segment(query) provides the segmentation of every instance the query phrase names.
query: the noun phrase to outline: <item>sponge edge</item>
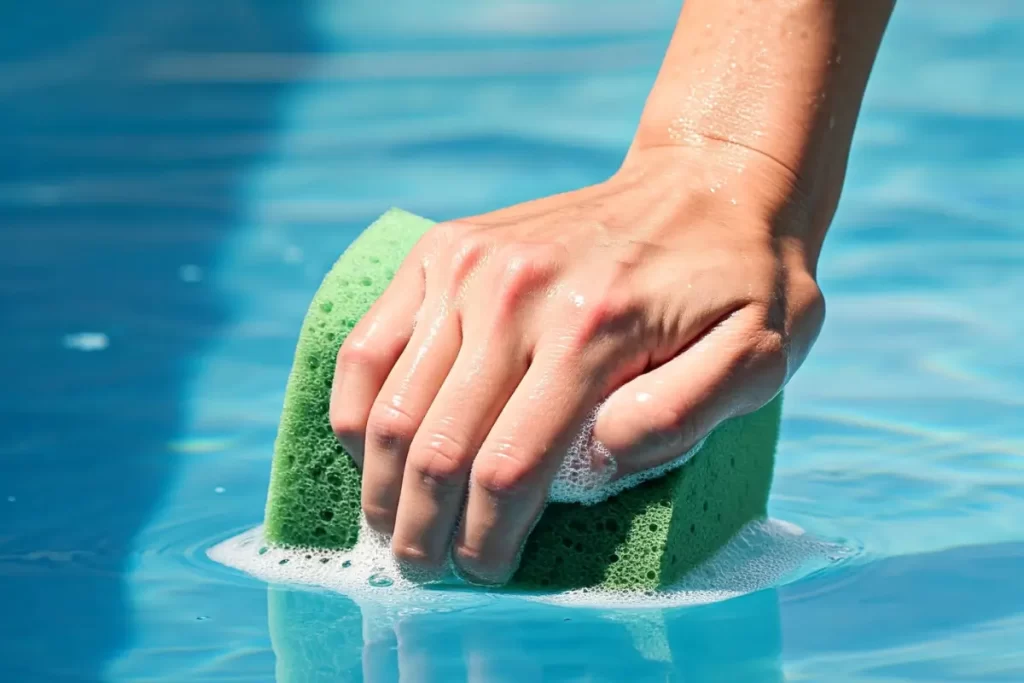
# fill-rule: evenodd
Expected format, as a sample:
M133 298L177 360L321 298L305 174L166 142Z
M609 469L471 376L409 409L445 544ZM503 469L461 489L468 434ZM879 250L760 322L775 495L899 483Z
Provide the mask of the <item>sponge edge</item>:
M749 521L765 516L772 476L782 400L780 395L760 410L722 424L706 441L703 447L681 467L592 506L557 502L547 506L525 545L512 586L527 589L574 589L594 587L647 590L670 585L719 549ZM341 256L314 296L300 333L277 437L266 509L265 532L268 541L277 545L347 550L355 545L360 527L360 475L349 455L339 446L329 426L329 404L336 354L347 334L383 291L406 255L433 222L394 208L371 225Z

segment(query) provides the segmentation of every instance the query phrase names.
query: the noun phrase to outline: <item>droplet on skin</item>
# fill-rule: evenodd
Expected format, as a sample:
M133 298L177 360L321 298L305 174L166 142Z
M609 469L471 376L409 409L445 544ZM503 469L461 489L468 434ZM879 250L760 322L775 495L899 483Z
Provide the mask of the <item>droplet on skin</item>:
M637 392L636 397L636 401L639 403L645 403L649 402L652 398L652 394L645 392Z

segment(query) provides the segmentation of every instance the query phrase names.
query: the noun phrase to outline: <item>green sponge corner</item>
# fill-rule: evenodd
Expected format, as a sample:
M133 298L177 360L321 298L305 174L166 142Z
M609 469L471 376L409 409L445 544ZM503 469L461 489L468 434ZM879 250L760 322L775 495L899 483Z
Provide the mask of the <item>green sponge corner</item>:
M708 438L701 450L684 466L596 505L550 504L526 543L518 570L509 586L526 589L568 589L594 587L649 590L672 584L719 549L748 522L765 516L772 478L782 403L781 395L756 412L724 422ZM315 295L303 323L288 384L275 447L265 518L265 538L276 545L330 549L351 549L357 540L360 514L360 474L349 455L337 442L329 425L329 401L337 351L351 329L384 290L406 255L433 222L394 208L366 229L336 262Z

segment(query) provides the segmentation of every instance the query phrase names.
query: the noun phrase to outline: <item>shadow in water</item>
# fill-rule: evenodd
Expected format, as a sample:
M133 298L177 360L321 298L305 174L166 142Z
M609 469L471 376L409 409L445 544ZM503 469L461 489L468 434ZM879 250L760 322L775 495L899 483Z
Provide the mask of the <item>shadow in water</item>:
M241 220L241 187L248 172L273 150L288 79L255 79L239 84L205 81L201 73L175 67L175 59L188 54L315 51L301 4L267 0L187 1L119 0L92 2L45 0L40 3L3 2L0 8L0 377L0 600L0 681L97 680L107 660L128 644L130 611L123 581L134 535L150 516L175 470L177 456L169 445L180 431L191 363L220 332L229 314L223 298L209 282L223 242Z
M270 632L277 661L277 683L312 683L343 680L362 680L368 683L467 681L471 683L491 683L554 680L591 681L783 681L780 665L781 640L776 592L767 590L724 603L683 610L583 610L503 599L488 606L455 611L388 608L370 604L359 605L340 595L273 587L268 592Z

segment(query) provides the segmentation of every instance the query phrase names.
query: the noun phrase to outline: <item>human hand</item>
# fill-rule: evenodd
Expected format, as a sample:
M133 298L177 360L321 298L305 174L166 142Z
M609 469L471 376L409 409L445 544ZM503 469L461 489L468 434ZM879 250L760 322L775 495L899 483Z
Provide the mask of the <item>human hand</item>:
M775 396L802 361L821 327L825 307L814 277L817 249L806 249L799 223L806 220L789 170L762 157L712 143L702 148L656 148L633 152L618 174L597 186L434 227L410 253L386 292L356 326L339 352L330 412L332 428L363 470L362 505L371 527L392 536L393 553L407 565L428 571L442 568L450 547L455 564L469 578L484 583L504 583L514 570L519 550L543 507L562 457L584 421L603 400L593 434L611 453L616 477L657 466L685 452L724 419L755 410Z

